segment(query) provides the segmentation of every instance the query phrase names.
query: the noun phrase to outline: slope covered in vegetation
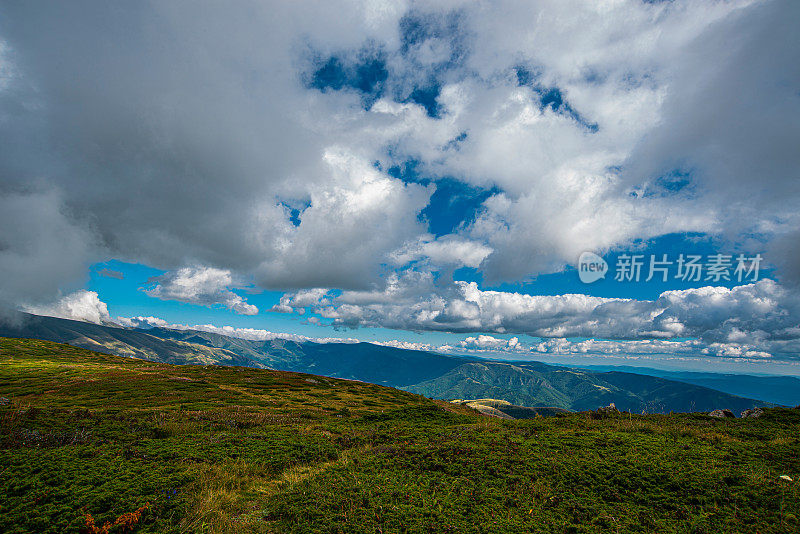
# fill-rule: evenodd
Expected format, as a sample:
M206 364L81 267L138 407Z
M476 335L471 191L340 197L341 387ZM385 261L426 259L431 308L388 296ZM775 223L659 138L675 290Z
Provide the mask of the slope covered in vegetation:
M102 354L42 341L0 338L0 424L0 529L4 532L508 532L790 532L799 528L800 414L797 410L769 409L761 419L714 419L702 414L658 415L622 415L599 419L586 412L526 420L503 420L482 415L468 407L436 401L387 387L301 374L237 367L176 366Z

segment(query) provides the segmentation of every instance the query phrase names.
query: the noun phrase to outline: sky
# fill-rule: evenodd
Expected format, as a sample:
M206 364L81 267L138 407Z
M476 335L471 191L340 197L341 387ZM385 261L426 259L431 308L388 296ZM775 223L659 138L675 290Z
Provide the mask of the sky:
M17 310L143 328L155 325L203 328L251 338L348 339L498 358L800 374L800 34L800 4L789 0L670 1L408 2L176 2L0 2L0 309L5 320L18 320Z

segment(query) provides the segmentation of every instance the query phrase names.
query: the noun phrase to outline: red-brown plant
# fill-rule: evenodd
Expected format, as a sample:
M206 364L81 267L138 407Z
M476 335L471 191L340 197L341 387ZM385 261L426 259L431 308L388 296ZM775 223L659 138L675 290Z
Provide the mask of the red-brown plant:
M119 527L118 531L123 533L132 532L135 527L139 522L144 511L148 510L150 505L148 503L134 511L120 515L114 522L107 521L100 527L96 526L94 519L90 513L85 514L86 533L90 534L109 534L114 527Z

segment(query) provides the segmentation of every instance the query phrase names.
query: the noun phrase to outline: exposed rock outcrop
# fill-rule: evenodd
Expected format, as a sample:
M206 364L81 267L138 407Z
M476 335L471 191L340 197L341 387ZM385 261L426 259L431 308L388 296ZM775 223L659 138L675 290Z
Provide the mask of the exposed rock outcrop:
M594 412L596 418L604 418L609 417L615 414L619 414L620 412L616 407L615 403L610 403L608 406L600 407Z
M735 414L731 410L727 409L717 409L707 414L711 417L720 418L735 418Z
M744 410L741 414L741 418L756 418L760 417L764 413L763 409L759 408L754 408L752 409Z

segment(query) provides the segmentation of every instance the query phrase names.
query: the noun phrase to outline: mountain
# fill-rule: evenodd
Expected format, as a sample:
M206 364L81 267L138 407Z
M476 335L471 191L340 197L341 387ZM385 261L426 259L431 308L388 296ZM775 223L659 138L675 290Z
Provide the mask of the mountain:
M0 324L0 337L29 338L58 342L106 353L174 364L231 365L305 372L395 386L406 386L436 377L463 363L464 359L428 352L393 348L366 343L327 343L299 342L282 339L259 341L241 339L203 331L156 328L146 330L95 324L58 318L25 314L20 325Z
M18 338L30 338L69 344L74 346L116 355L174 364L223 365L232 365L254 367L266 367L255 359L220 348L188 341L161 338L142 330L93 324L84 322L23 313L21 322L8 324L0 323L0 336Z
M64 343L105 353L173 364L230 365L309 373L391 386L437 399L497 399L522 407L551 407L566 410L590 410L614 402L620 410L651 413L701 411L725 408L738 412L765 403L720 392L706 387L655 377L623 372L598 372L554 366L536 362L499 362L388 347L367 343L327 343L299 342L285 339L247 340L203 331L156 328L146 330L88 323L27 314L20 325L0 325L0 336L39 339Z
M761 399L778 405L795 406L800 405L800 378L793 376L780 376L737 374L728 374L708 372L673 371L650 368L627 366L582 366L582 368L594 371L620 371L659 377L667 379L706 387L738 396Z
M611 372L600 373L553 366L537 362L525 362L505 363L484 361L466 363L434 379L404 389L433 398L473 399L486 397L504 400L520 406L549 406L578 411L591 410L614 402L619 410L641 413L663 413L673 411L686 412L709 411L723 406L737 413L763 403L750 399L738 397L703 387L633 373Z
M160 338L200 344L229 351L242 357L255 360L271 368L358 380L397 387L408 386L440 376L463 363L468 358L454 357L426 351L401 349L366 343L328 343L298 342L281 339L265 341L254 341L194 330L181 331L157 328L147 332Z

